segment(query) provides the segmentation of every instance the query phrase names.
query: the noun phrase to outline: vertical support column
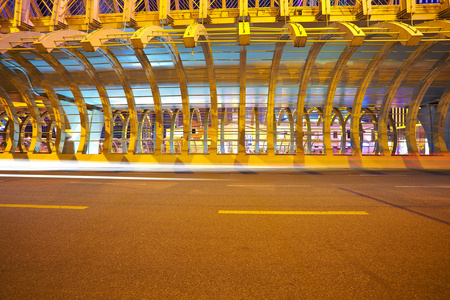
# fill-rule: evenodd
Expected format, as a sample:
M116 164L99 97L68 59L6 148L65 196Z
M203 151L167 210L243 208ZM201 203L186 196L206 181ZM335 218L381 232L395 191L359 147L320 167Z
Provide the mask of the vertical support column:
M279 12L281 17L288 17L290 16L289 11L289 0L279 0L279 6L280 12ZM288 19L287 21L289 21Z
M122 14L122 22L127 26L131 26L132 24L130 23L135 22L133 19L133 14L135 6L134 0L124 0L124 6Z
M10 29L11 32L17 32L21 30L30 30L32 29L34 25L30 20L30 2L33 0L15 0L14 12L14 16L13 23Z
M85 24L87 24L90 28L91 26L95 28L99 26L100 25L99 14L99 4L100 0L86 0L86 5Z
M248 11L248 0L239 0L239 21L248 21L249 16Z
M163 26L171 24L173 20L171 16L170 15L170 0L158 0L159 6L159 10L158 8L159 14L159 19L162 26L163 24Z
M240 67L239 71L240 77L240 96L239 101L238 124L238 131L239 129L238 136L239 141L238 150L238 154L245 154L245 123L246 101L246 83L247 61L247 45L240 45Z
M226 119L227 109L224 107L222 107L221 110L221 115L220 134L220 152L221 154L225 154L225 145L224 141L225 137L225 125L227 118Z
M59 29L67 27L67 24L65 20L64 16L66 13L66 7L69 3L69 1L67 0L53 0L52 14L51 17L50 22L50 26L54 29Z
M218 119L217 91L216 84L215 73L214 62L212 54L212 51L210 43L200 43L204 54L208 75L210 89L211 107L208 116L211 120L211 139L210 154L217 154L217 141ZM205 133L207 128L205 127ZM208 122L205 123L208 124Z
M199 20L203 21L207 19L208 15L209 0L200 0L199 13Z

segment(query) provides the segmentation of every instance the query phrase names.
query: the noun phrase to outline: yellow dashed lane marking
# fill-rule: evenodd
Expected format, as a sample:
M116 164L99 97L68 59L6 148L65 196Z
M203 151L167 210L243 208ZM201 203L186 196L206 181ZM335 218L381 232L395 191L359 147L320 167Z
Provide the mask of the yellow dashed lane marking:
M229 210L219 210L218 214L245 214L268 215L368 215L368 213L364 211L249 211Z
M86 209L89 207L87 206L68 206L48 205L37 205L19 204L0 204L0 207L19 208L38 208L57 209L78 209L78 210L82 209Z
M300 187L312 187L309 185L226 185L229 187L263 187L261 188L268 187L275 187L284 188L291 187L295 188Z

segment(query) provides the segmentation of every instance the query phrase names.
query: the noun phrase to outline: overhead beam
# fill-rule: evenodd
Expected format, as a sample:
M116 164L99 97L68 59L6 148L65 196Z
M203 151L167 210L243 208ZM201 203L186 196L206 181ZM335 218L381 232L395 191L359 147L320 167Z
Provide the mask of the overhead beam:
M305 47L307 40L307 34L303 26L298 23L288 23L282 28L287 28L289 31L289 37L292 41L294 47Z
M30 47L29 44L43 36L44 34L38 32L26 31L18 31L20 32L16 32L7 34L0 36L0 54L4 54L5 53L9 50L17 46L28 47Z
M333 28L334 27L340 30L341 31L345 32L345 40L350 40L349 45L349 46L354 47L358 47L362 45L366 36L366 35L363 30L362 30L356 25L352 23L346 22L338 22L334 24Z
M375 24L371 26L377 28L379 27L388 29L387 33L383 30L375 30L372 32L384 32L388 35L390 35L398 39L403 46L410 47L417 46L423 37L423 34L416 28L412 26L405 23L397 22L383 22Z
M91 33L85 36L80 42L83 48L87 52L94 52L98 49L103 46L104 43L112 39L119 39L127 41L129 40L129 35L123 31L118 29L108 28L102 28Z

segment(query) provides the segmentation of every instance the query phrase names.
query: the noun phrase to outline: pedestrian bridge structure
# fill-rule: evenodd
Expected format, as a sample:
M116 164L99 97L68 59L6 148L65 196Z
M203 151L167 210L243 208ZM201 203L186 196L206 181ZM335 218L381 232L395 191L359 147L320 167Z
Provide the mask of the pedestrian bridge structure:
M425 165L449 167L450 123L450 1L376 0L82 0L0 0L0 158L57 159L174 163L234 163L354 165L362 167L366 164L421 167Z

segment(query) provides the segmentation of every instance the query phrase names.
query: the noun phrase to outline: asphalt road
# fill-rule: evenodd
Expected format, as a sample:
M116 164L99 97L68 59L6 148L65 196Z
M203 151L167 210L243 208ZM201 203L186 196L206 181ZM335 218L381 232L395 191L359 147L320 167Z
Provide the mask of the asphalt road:
M450 299L450 172L412 171L292 171L282 172L147 173L109 172L0 172L0 299L359 299ZM7 177L24 175L32 177ZM33 177L44 173L45 177Z

